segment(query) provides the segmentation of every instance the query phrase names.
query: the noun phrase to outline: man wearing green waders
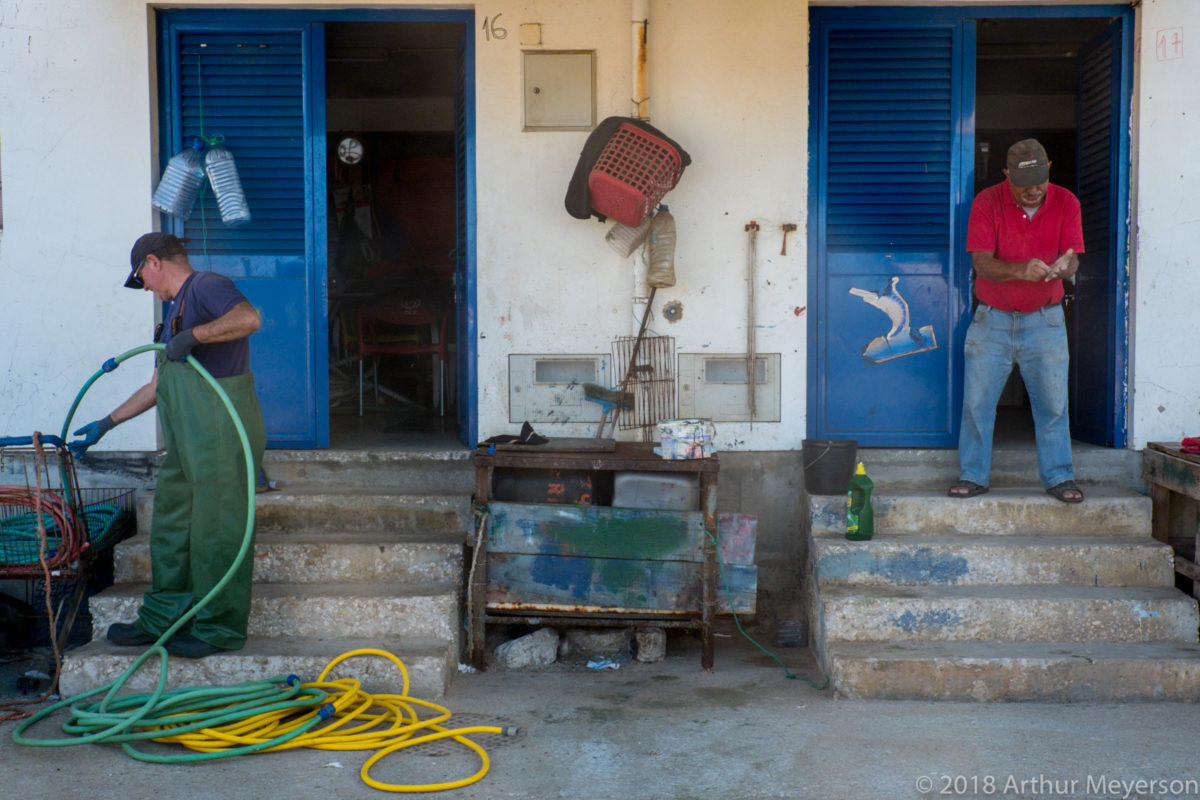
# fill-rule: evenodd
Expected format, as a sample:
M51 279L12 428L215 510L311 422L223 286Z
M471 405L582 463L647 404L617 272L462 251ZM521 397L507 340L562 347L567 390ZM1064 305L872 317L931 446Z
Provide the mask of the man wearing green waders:
M236 429L223 403L197 371L182 360L190 354L215 378L233 402L250 442L257 476L265 446L265 429L249 366L249 336L261 326L259 314L227 276L192 269L183 242L173 235L156 232L139 237L131 252L131 272L124 286L151 291L162 301L171 303L156 339L163 344L152 380L107 416L74 432L85 438L72 443L77 450L87 450L113 427L158 405L166 452L158 476L151 529L152 584L133 623L114 623L107 631L108 640L123 647L151 644L219 582L233 562L243 542L248 500L245 457ZM188 631L179 631L164 645L170 654L194 659L245 646L251 594L253 559L252 549L229 582L198 611Z

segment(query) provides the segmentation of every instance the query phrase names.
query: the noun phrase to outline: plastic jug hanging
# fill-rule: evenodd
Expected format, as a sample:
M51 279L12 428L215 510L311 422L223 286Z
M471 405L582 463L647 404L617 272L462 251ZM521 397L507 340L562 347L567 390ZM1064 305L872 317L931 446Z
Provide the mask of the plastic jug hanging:
M251 217L233 155L228 148L218 145L209 149L205 157L205 168L217 202L222 221L226 226L235 226L245 224L251 221Z
M187 220L192 212L204 178L204 171L201 164L201 152L205 146L202 140L194 138L190 144L170 159L152 198L152 206L161 211L182 220Z
M605 238L607 243L624 258L628 258L636 249L642 245L648 234L653 216L635 228L624 225L618 222L608 231Z
M675 285L674 260L676 233L675 221L666 205L661 205L657 213L652 217L647 238L649 252L648 256L647 279L649 286L656 288L667 288Z

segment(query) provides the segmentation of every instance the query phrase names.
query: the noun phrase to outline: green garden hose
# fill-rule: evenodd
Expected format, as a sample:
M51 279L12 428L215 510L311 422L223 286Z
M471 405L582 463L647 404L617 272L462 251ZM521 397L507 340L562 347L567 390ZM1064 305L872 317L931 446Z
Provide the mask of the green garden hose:
M246 463L247 487L247 506L246 525L242 545L228 571L212 589L172 625L114 681L72 698L62 700L34 714L15 728L12 737L16 744L45 747L60 747L115 740L152 712L166 692L168 669L168 655L163 644L194 617L203 606L231 580L237 568L245 558L253 540L255 504L255 471L250 443L241 420L229 397L209 372L191 356L185 359L212 388L228 412L241 442ZM102 693L106 693L96 712L104 719L104 723L70 738L38 739L24 736L24 732L39 721L67 706L78 705L80 701ZM105 716L125 683L150 659L157 655L160 661L159 682L142 706L124 713ZM105 362L81 388L69 410L62 427L61 437L65 442L75 413L84 396L102 375L113 371L127 359L145 352L164 350L165 345L149 344L134 348Z

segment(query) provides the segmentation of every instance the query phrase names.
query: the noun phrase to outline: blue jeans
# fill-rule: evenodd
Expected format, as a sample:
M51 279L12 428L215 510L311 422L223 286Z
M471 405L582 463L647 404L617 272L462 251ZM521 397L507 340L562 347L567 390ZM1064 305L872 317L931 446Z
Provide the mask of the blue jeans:
M987 486L989 482L993 433L998 401L1014 365L1018 366L1030 400L1035 427L1039 475L1045 489L1073 478L1073 471L1068 406L1068 373L1069 359L1063 311L1057 304L1029 313L1001 311L980 303L969 327L965 342L964 400L959 442L960 479Z

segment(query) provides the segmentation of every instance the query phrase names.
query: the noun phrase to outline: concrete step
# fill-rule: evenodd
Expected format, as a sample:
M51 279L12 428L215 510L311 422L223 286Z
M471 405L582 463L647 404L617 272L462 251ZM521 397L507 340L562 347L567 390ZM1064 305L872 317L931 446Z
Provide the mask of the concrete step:
M461 533L443 531L433 535L385 532L266 532L256 534L254 557L254 582L259 583L289 583L306 584L381 581L390 586L436 582L460 582L462 568ZM150 535L143 533L118 544L114 552L114 579L116 583L145 583L151 580Z
M1127 489L1108 487L1085 487L1085 502L1078 504L1063 504L1041 491L1018 489L992 489L989 493L969 499L950 498L943 487L937 491L895 490L877 487L873 495L876 535L931 534L1064 535L1140 536L1150 532L1151 503L1149 498ZM845 536L845 498L841 496L815 496L810 496L811 533L815 536Z
M451 531L461 534L460 542L467 540L472 522L471 500L468 494L453 493L410 495L384 489L359 488L355 489L304 492L276 491L257 495L255 507L256 531L316 531L339 532L348 530L430 534ZM139 533L148 531L152 514L154 491L139 493L137 514Z
M856 458L864 463L868 474L877 485L895 488L941 488L943 492L960 476L957 449L904 449L858 448ZM1077 482L1084 486L1101 484L1125 488L1141 488L1141 453L1134 450L1105 448L1074 441L1073 446L1073 464ZM992 487L1040 489L1035 447L1031 435L1029 442L997 444L993 449L990 481Z
M989 642L830 642L827 652L831 681L840 696L855 698L918 700L1082 702L1162 701L1200 702L1200 645L1193 643L1087 643Z
M383 583L302 584L293 583L256 584L253 590L248 633L250 637L295 636L299 637L358 638L407 636L457 642L460 618L459 586L457 582L440 581L399 587ZM110 623L135 619L142 596L149 584L118 584L92 597L90 603L93 620L93 639L103 639Z
M217 685L224 686L296 674L305 682L315 681L327 664L343 653L362 648L383 649L399 657L409 673L411 696L425 698L442 696L457 670L456 646L449 642L429 639L387 636L367 639L251 636L243 650L217 654L201 659L170 658L168 688ZM63 696L73 696L108 683L120 676L146 648L114 647L103 638L65 653L60 686ZM352 677L362 681L365 691L400 694L403 690L403 678L393 663L385 658L362 656L337 664L330 677ZM158 681L160 659L151 658L125 685L130 691L150 691Z
M1076 586L1011 585L1007 586L918 587L834 586L820 587L820 626L826 642L847 641L895 642L900 641L1185 642L1195 643L1200 622L1195 601L1172 587L1123 588Z
M268 450L264 456L264 469L280 490L291 492L308 491L328 492L338 489L385 489L398 493L414 494L435 493L463 493L469 495L474 491L473 449L441 449L397 450Z
M1040 584L1087 586L1174 586L1172 548L1149 537L1067 536L879 536L864 542L828 537L812 540L813 571L821 587L838 585L881 586Z

